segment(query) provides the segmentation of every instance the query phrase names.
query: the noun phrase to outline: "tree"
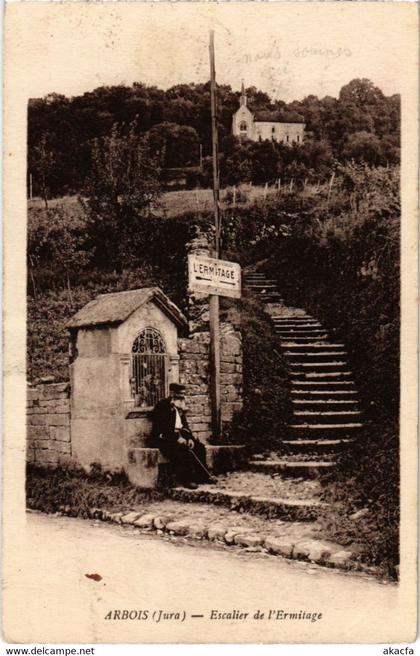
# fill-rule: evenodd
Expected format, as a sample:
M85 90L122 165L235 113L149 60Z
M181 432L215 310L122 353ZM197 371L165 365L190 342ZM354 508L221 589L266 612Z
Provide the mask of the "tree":
M373 82L365 78L353 80L341 88L339 95L339 100L345 103L358 105L361 109L367 106L380 105L385 101L385 97L381 90L373 84Z
M39 183L43 199L45 204L45 208L48 209L49 184L51 175L52 175L56 159L53 150L50 145L51 136L46 133L44 133L41 138L39 144L33 149L32 170L35 175L35 180Z
M197 166L199 159L199 138L195 129L185 125L178 125L174 123L164 122L156 125L146 133L146 138L151 154L157 158L162 168L174 168L194 165Z
M381 141L376 135L363 131L348 135L343 151L343 154L346 159L353 159L358 162L363 161L371 165L376 166L381 163L382 157Z
M145 247L141 242L141 224L153 204L157 200L160 190L158 179L159 169L155 160L150 157L143 137L138 134L136 121L129 126L128 131L114 124L110 136L94 141L92 148L92 164L81 201L87 214L87 230L96 263L106 269L113 269L120 272L138 256L138 250Z

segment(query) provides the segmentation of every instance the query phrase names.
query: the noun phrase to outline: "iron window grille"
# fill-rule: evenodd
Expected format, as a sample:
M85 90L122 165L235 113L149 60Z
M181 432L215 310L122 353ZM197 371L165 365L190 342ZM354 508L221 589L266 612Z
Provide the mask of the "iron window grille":
M148 327L139 334L134 341L132 346L131 363L131 389L135 407L143 409L151 409L160 399L165 398L167 391L168 356L165 343L159 331L154 328Z

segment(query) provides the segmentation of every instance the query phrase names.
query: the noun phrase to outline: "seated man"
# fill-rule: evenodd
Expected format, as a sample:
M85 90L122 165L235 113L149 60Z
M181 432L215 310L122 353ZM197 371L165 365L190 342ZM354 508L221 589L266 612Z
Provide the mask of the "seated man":
M153 432L153 437L162 454L169 459L173 466L176 477L179 483L184 486L193 489L197 487L197 483L210 483L214 482L205 465L205 446L194 436L189 428L185 413L185 386L177 383L171 383L169 387L170 396L158 402L152 412Z

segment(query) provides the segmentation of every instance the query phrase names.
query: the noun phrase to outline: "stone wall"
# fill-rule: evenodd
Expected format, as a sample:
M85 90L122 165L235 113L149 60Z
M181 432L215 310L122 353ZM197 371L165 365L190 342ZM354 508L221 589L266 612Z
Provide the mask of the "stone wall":
M27 461L46 465L67 462L71 459L70 410L70 383L54 383L52 384L40 384L35 387L29 387L27 391Z
M178 339L180 360L179 364L180 382L186 385L186 395L187 415L190 427L194 434L205 443L211 436L211 415L209 373L209 347L210 339L209 332L198 332L188 338ZM221 384L221 406L222 422L224 426L232 420L234 413L240 410L242 406L242 369L243 365L241 336L228 325L224 325L221 329L221 348L220 352Z
M211 407L209 377L209 295L189 291L188 300L189 338L178 339L180 360L179 372L180 382L186 385L187 391L186 401L187 405L187 414L190 426L195 435L206 443L211 436ZM241 334L233 329L229 324L222 324L220 329L221 339L220 357L221 381L221 404L222 426L226 427L233 417L234 413L242 408L242 397L243 363ZM205 229L201 226L197 226L194 238L186 244L186 252L210 256L213 237L212 229Z

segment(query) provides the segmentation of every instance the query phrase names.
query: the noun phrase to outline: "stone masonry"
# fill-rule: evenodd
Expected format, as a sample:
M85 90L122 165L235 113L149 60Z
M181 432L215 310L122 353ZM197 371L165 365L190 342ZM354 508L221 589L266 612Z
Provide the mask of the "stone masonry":
M180 382L186 385L186 400L189 424L191 429L198 438L205 442L211 437L211 415L209 381L209 345L210 339L209 332L198 332L188 338L178 339L180 360L179 364ZM229 325L223 325L221 332L221 403L222 423L226 424L232 420L234 413L240 410L242 406L242 369L243 365L242 350L242 345L240 333L233 331Z
M27 391L27 461L33 463L51 465L61 462L68 462L71 458L70 415L70 384L66 383L40 384L35 387L29 387Z
M192 431L205 443L211 436L211 416L209 374L209 346L210 342L209 325L209 298L207 294L189 292L188 299L189 337L178 340L180 360L179 372L180 382L186 385L186 399L189 423ZM221 337L220 359L221 379L221 407L222 423L224 427L232 420L234 413L242 409L242 390L243 370L242 341L240 332L234 330L230 324L222 324L220 329ZM195 236L186 246L186 253L211 255L210 245L213 239L212 230L205 230L200 226L196 226Z

